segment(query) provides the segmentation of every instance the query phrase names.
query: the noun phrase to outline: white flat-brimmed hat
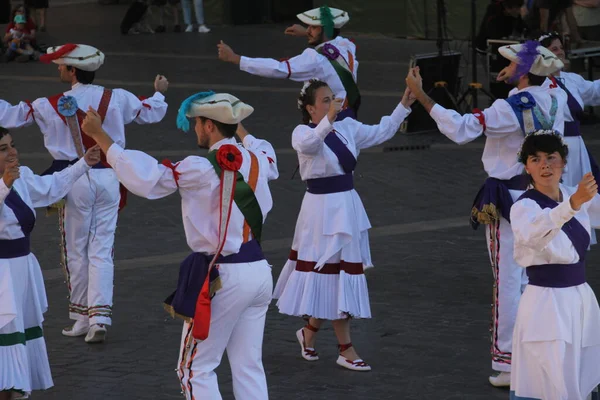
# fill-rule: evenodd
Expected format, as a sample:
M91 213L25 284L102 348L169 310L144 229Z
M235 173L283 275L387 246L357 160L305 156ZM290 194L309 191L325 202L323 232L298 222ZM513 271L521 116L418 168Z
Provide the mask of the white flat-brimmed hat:
M562 69L564 65L562 61L548 49L542 46L536 41L530 41L520 44L513 44L500 47L498 51L503 57L520 65L525 66L529 66L528 72L535 75L542 76L548 76Z
M177 120L177 127L185 131L189 130L189 122L186 118L201 117L208 118L226 124L237 124L249 116L255 110L251 106L243 102L231 94L225 93L215 93L211 91L199 93L189 97L183 101L179 109Z
M106 56L99 50L92 46L81 44L66 44L61 46L49 47L46 54L40 57L40 61L47 63L52 62L58 64L62 64L70 66L86 71L97 71L103 63Z
M317 26L325 26L322 13L324 11L324 7L330 9L331 16L333 20L333 27L337 29L342 28L349 20L349 14L345 11L339 9L323 6L323 7L317 8L298 14L297 13L297 18L304 23L308 25Z

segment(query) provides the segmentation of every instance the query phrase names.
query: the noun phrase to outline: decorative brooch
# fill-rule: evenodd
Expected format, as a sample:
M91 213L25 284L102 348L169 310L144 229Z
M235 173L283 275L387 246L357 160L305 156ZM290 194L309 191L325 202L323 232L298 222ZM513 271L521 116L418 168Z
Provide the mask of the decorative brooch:
M329 43L327 43L323 45L322 50L322 54L326 57L331 60L335 60L340 56L340 52L336 47Z
M237 172L240 169L243 161L243 158L241 153L237 146L229 144L225 144L220 147L217 152L216 156L216 160L220 167L225 170Z
M77 112L78 108L77 102L75 98L71 96L62 96L58 101L57 105L59 113L65 117L70 117L74 116Z
M516 104L519 108L524 109L529 109L533 108L536 104L535 100L531 94L527 92L520 93L516 100Z

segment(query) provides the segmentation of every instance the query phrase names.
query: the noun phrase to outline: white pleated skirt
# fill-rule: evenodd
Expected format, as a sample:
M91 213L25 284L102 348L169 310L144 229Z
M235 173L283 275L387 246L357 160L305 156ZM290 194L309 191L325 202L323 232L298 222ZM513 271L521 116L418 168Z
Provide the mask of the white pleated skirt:
M371 314L365 269L372 267L368 235L370 224L362 203L355 190L345 192L321 195L306 193L297 221L291 253L278 279L274 292L274 298L278 300L277 305L281 313L296 316L308 316L321 319L333 320L348 318L370 318Z
M521 298L514 332L513 343L511 385L511 399L570 400L586 400L591 397L597 397L597 388L600 383L600 310L596 297L589 285L585 283L574 287L564 288L546 288L528 285Z
M32 253L26 256L10 259L0 259L0 390L14 390L29 393L33 390L47 389L53 386L46 346L42 331L43 315L48 307L43 278L38 261Z

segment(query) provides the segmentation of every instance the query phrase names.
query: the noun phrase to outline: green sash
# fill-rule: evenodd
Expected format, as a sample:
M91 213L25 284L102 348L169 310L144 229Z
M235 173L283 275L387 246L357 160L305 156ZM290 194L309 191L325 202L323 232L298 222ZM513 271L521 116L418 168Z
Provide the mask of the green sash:
M263 222L263 216L257 199L251 188L246 181L245 182L242 175L238 170L234 195L234 200L244 217L250 227L253 237L260 243L261 239ZM207 156L207 158L211 163L217 174L220 178L222 170L216 159L217 150L212 150Z
M360 105L360 101L361 95L358 87L351 72L345 68L337 60L332 60L326 56L325 56L335 70L342 83L347 95L348 103L349 107L357 111L358 106ZM322 47L318 49L319 53L323 55ZM338 58L343 56L340 55Z

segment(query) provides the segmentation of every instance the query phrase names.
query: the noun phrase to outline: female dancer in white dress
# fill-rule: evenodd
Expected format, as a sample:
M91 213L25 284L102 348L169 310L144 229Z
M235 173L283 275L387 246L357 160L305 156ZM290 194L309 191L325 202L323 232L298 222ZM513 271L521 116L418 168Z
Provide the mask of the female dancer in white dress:
M569 149L568 166L563 174L563 183L567 186L576 186L584 174L592 172L596 180L600 180L600 170L597 164L586 148L580 132L580 120L585 106L600 106L600 80L592 81L585 80L580 74L569 72L559 71L546 81L545 86L553 85L562 88L568 94L568 106L565 112L565 141ZM566 62L565 52L560 35L555 33L541 36L539 42L557 56L561 61Z
M596 181L600 181L600 168L595 160L586 147L581 134L580 125L580 119L586 106L600 106L600 80L592 81L585 80L580 74L568 72L558 71L544 83L545 87L561 87L568 95L567 108L564 112L565 116L565 124L564 137L569 149L568 165L563 174L563 183L567 186L576 186L584 174L592 172ZM539 37L540 43L554 54L566 64L566 57L561 37L558 33L551 33ZM592 230L591 244L596 244L595 230Z
M600 198L596 181L591 173L584 174L577 188L563 186L560 182L568 151L560 136L551 131L539 131L525 139L519 157L531 179L531 186L512 207L510 215L515 244L514 251L515 260L526 269L530 281L520 299L513 339L511 386L511 400L597 400L600 381L600 309L596 298L585 278L585 258L590 239L590 228L600 226Z
M410 106L414 101L406 90L401 101L390 116L383 117L378 125L369 126L350 118L336 122L336 116L341 107L341 99L334 99L331 89L322 81L312 80L305 85L301 93L298 104L303 116L303 124L296 126L292 136L292 146L298 152L300 174L307 187L297 222L290 256L278 280L274 295L281 313L309 318L305 327L297 331L302 357L309 361L319 360L314 347L316 333L324 320L331 320L338 340L339 356L336 364L352 370L367 371L372 368L360 358L352 346L350 335L350 318L371 318L367 284L363 270L372 266L368 238L369 221L361 201L353 186L353 173L360 150L380 144L394 136L402 122L410 112Z
M70 167L52 175L42 176L35 175L30 169L19 165L18 153L15 147L12 137L6 129L0 127L0 400L9 400L15 398L26 398L32 390L47 389L53 386L42 327L43 315L47 309L47 301L41 269L36 258L30 251L30 235L35 223L35 214L34 207L46 207L60 200L69 192L73 183L89 170L91 166L100 162L100 151L98 146L89 149L84 158Z

